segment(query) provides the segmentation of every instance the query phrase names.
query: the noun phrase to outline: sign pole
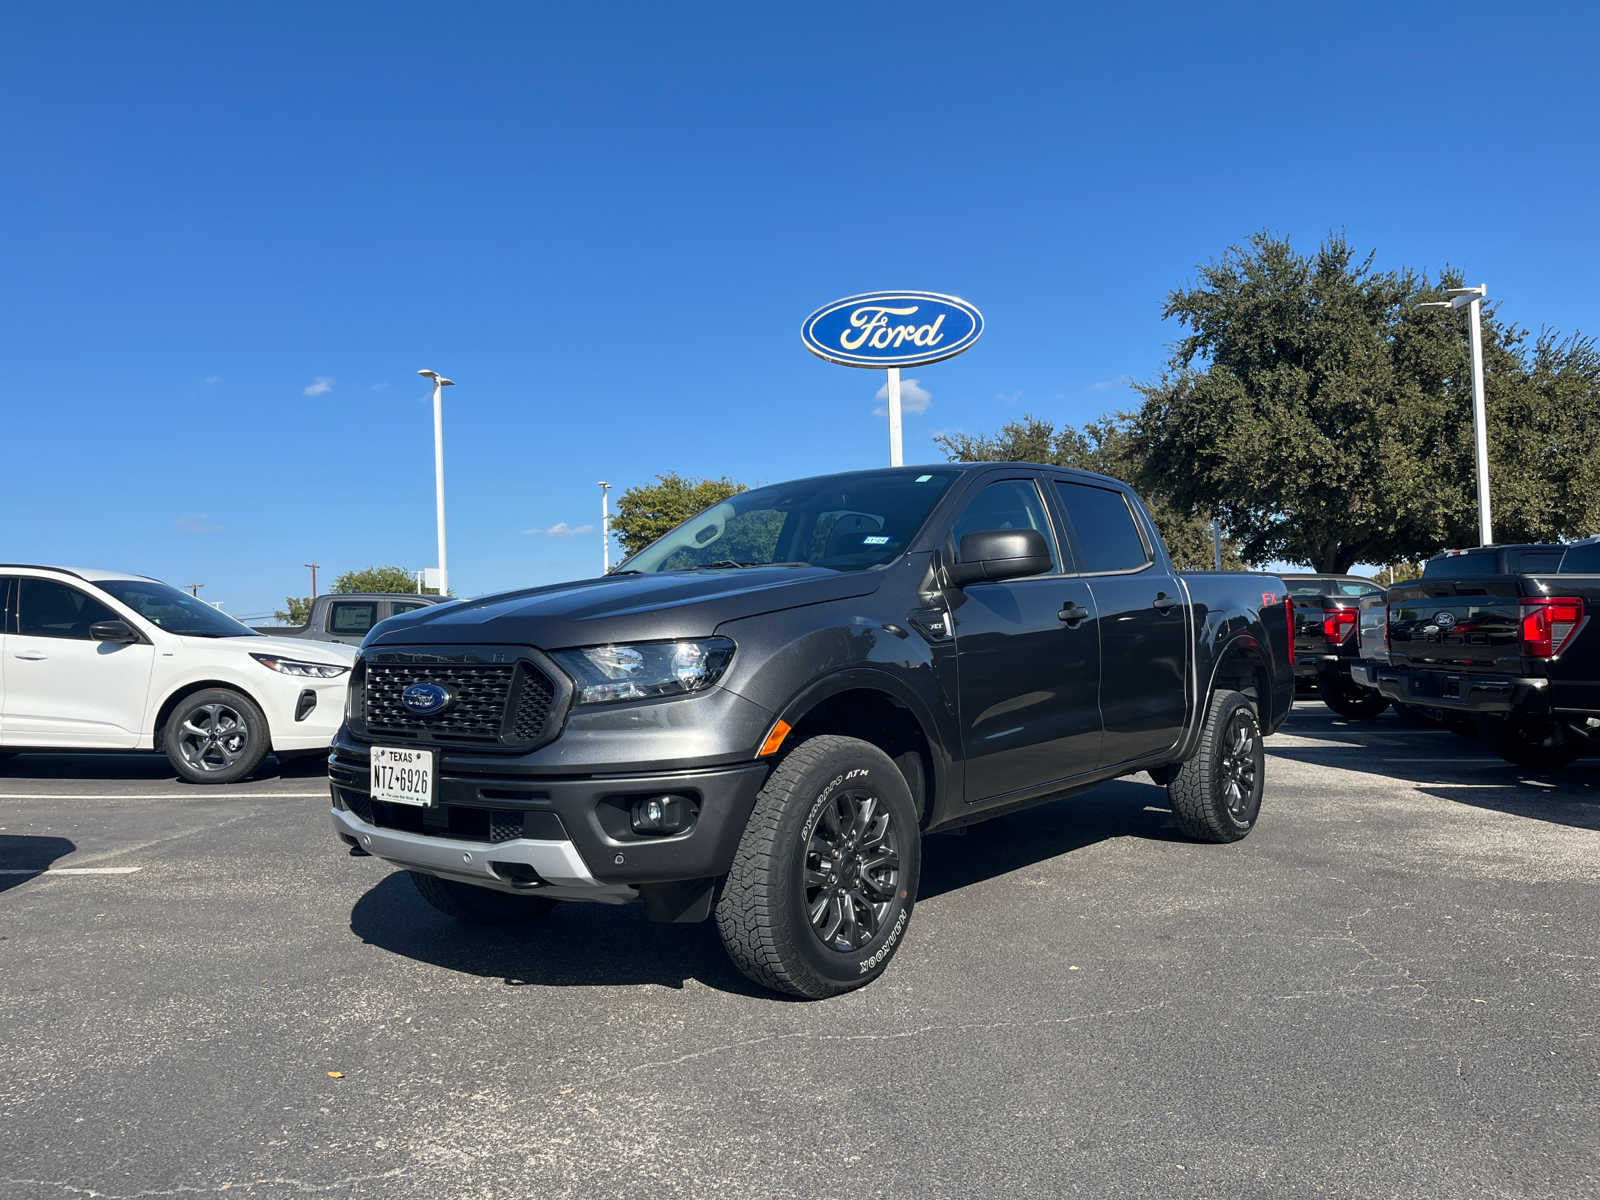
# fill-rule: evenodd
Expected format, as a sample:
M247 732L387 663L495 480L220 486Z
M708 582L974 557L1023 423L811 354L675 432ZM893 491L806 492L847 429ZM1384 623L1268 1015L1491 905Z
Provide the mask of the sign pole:
M887 404L889 435L890 467L903 466L902 443L901 399L901 376L899 367L890 367L886 369L887 375Z

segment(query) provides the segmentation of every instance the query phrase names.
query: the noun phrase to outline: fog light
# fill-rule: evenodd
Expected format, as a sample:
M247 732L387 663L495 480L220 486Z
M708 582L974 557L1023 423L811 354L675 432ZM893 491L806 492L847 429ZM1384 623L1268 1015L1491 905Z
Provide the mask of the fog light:
M691 825L695 814L691 800L683 795L664 794L635 800L632 805L631 822L634 832L644 834L672 834L681 832Z

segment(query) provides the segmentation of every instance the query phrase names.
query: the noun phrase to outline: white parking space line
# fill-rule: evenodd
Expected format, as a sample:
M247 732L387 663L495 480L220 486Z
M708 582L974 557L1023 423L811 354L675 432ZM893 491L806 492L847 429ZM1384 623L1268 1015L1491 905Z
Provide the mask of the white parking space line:
M191 791L164 793L61 793L41 792L19 793L0 793L0 800L27 800L48 799L71 800L155 800L205 798L217 799L222 798L304 799L319 798L328 799L329 793L326 789L309 792L219 792L204 788L197 788Z
M20 875L33 876L48 874L53 875L127 875L143 870L138 866L130 867L100 867L25 869L0 869L0 876L16 876Z

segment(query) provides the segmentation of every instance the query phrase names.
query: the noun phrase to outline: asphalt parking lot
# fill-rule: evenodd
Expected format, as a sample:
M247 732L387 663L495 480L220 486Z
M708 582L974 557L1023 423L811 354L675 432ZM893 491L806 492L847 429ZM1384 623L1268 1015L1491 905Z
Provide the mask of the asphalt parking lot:
M175 784L160 757L32 756L0 764L0 1193L9 1198L202 1194L448 1197L653 1196L1586 1196L1600 1193L1600 762L1533 779L1449 732L1413 729L1393 715L1354 725L1305 700L1271 746L1263 823L1244 844L1219 848L1176 840L1162 789L1132 780L928 843L918 915L889 975L865 991L810 1005L758 993L724 961L713 926L649 926L635 910L572 905L523 936L463 931L432 911L381 861L347 858L329 833L317 767L216 790Z

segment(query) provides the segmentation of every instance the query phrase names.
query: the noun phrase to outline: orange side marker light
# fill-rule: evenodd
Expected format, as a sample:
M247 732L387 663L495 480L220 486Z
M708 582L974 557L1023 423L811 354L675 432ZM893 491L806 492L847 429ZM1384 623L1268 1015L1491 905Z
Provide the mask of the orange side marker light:
M762 744L757 756L769 756L777 751L791 729L790 724L780 718L774 725Z

